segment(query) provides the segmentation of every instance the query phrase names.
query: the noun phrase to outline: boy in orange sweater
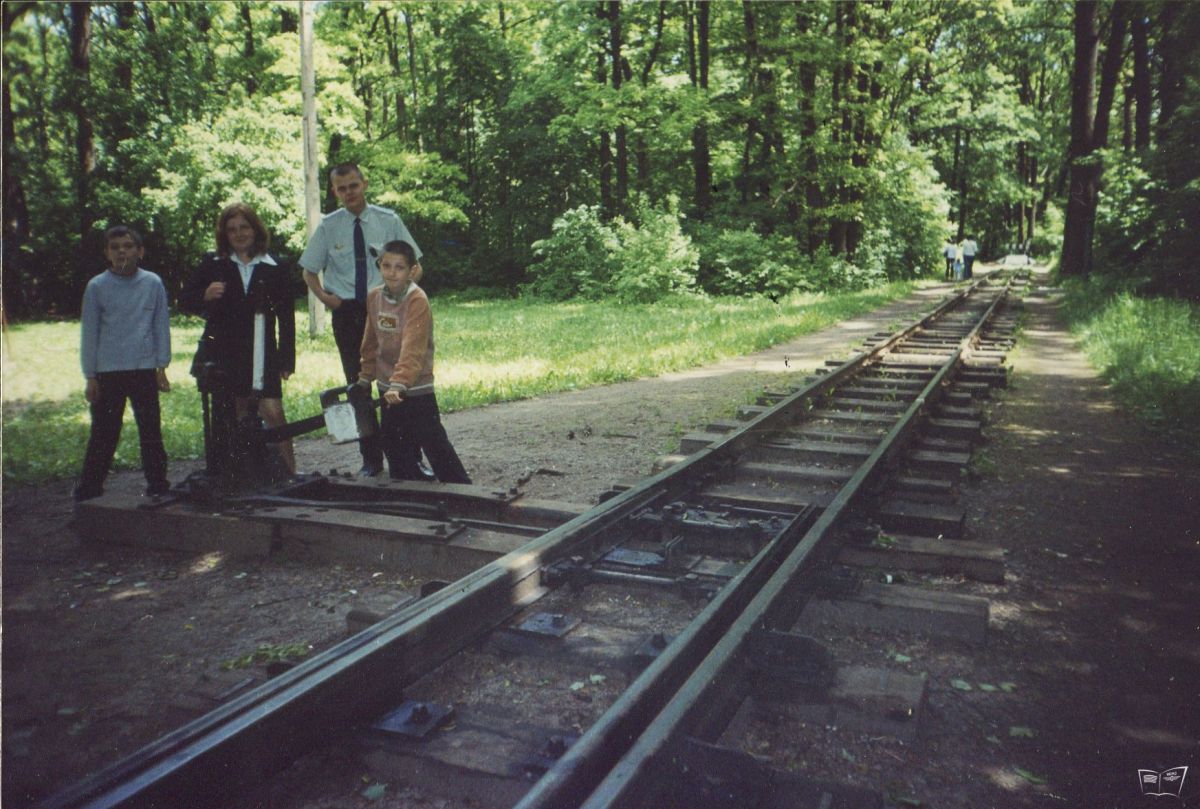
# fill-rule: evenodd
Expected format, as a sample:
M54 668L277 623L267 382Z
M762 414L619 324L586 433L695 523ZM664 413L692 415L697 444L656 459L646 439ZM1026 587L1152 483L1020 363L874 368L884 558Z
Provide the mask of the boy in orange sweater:
M472 483L442 425L434 391L433 363L434 357L433 322L427 295L416 285L422 273L412 244L397 239L380 246L370 246L385 283L367 295L367 320L361 347L361 360L358 384L367 388L375 381L384 399L381 428L383 450L393 479L405 479L404 470L415 469L422 448L438 480L455 483Z

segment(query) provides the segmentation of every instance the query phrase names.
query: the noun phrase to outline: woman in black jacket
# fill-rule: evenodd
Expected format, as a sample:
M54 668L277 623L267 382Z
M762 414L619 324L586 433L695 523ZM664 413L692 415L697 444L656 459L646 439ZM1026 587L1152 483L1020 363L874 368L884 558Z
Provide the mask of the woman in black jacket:
M268 253L269 232L252 208L244 203L235 203L222 210L216 226L217 252L206 254L179 296L182 310L205 317L206 323L195 362L213 362L224 374L234 394L238 420L249 412L251 401L257 401L257 412L268 427L283 426L286 422L282 402L282 382L295 371L295 335L294 304L290 289L291 273ZM262 314L263 354L259 367L254 360L256 314ZM276 444L289 472L296 472L291 440Z

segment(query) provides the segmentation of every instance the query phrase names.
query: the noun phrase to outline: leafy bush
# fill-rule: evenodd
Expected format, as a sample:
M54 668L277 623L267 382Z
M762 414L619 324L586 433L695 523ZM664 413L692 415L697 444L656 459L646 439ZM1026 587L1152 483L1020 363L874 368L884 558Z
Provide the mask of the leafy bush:
M699 280L704 291L716 295L739 295L760 294L775 297L794 291L811 291L815 287L805 276L800 265L800 258L794 241L781 235L761 235L749 226L742 229L728 229L706 225L695 227L695 237L699 250Z
M637 211L640 222L637 226L618 217L610 223L603 221L598 207L584 205L567 211L554 221L551 235L532 244L539 261L529 268L531 280L524 290L535 296L555 300L578 298L596 299L611 296L630 302L652 302L671 292L686 291L694 285L698 254L680 227L679 216L672 207L661 211L642 204Z
M868 269L848 260L844 257L833 255L827 246L823 245L807 260L806 276L813 289L821 291L850 291L866 289L883 283L887 280L882 269L878 267Z
M576 297L596 298L601 295L616 266L615 255L619 249L619 239L611 227L602 221L599 206L583 205L565 212L553 222L551 236L532 243L533 250L539 261L529 268L532 279L525 289L536 296L554 300L564 300Z
M636 209L637 225L618 219L614 226L620 243L614 282L616 297L625 302L647 303L655 301L671 293L691 290L695 284L699 258L699 253L687 235L683 233L674 200L670 200L665 210L655 210L644 202Z
M847 288L859 288L885 278L890 280L913 279L934 273L942 266L940 254L949 214L946 189L940 181L928 155L910 144L903 133L897 131L889 137L886 147L877 151L875 161L868 169L868 193L864 199L863 220L864 237L854 255L854 261L866 276L849 273L853 281Z
M1057 255L1061 248L1064 224L1064 215L1062 209L1052 203L1047 203L1045 211L1032 239L1030 249L1031 254L1040 258L1048 258Z

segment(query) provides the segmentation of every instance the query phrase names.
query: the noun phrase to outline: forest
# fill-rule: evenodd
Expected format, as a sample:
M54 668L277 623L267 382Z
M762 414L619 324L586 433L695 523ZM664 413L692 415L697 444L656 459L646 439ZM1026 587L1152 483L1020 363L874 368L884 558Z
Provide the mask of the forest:
M1197 297L1200 284L1193 260L1200 224L1200 59L1191 47L1200 32L1200 4L1149 0L1098 2L883 0L876 2L339 2L304 6L313 15L320 174L342 160L363 165L373 202L398 210L425 251L426 286L490 295L647 301L672 293L775 296L793 290L853 289L935 273L943 240L973 235L987 258L1028 243L1038 257L1062 260L1063 275L1116 275L1156 293ZM172 297L212 239L217 211L232 200L253 204L273 233L273 251L298 256L306 237L301 120L299 2L4 2L4 308L7 321L77 314L83 284L103 266L100 233L112 223L127 222L146 234L146 266L162 275ZM337 203L323 187L325 213Z
M373 202L399 210L427 254L427 286L509 295L649 301L671 292L777 295L792 289L855 288L934 272L943 240L973 234L988 257L1028 244L1046 259L1062 252L1064 274L1128 275L1163 292L1196 295L1200 105L1198 58L1188 46L1200 31L1200 7L1171 1L1043 2L925 0L860 2L326 2L309 5L314 18L320 165L356 160L367 172ZM305 245L298 2L4 2L4 293L7 319L74 314L86 279L100 269L102 228L125 221L146 233L146 264L175 290L211 241L217 210L236 199L253 204L273 232L275 252L294 258ZM337 204L327 189L322 211Z

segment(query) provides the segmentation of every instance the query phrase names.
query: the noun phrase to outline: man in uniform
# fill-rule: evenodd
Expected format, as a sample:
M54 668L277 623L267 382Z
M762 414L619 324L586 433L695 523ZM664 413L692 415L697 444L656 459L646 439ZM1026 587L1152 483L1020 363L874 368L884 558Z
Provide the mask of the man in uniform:
M366 297L369 290L384 283L375 262L368 258L367 245L403 240L413 245L418 260L423 254L398 214L389 209L369 204L366 198L368 182L355 163L341 163L330 171L331 186L342 207L324 217L313 234L299 261L306 285L322 303L331 309L334 336L347 382L354 383L358 377L361 344L366 320ZM363 464L359 474L368 477L377 476L383 469L383 456L377 429L375 434L359 441ZM418 451L408 478L421 479L431 477L420 468ZM317 274L324 271L323 279Z

